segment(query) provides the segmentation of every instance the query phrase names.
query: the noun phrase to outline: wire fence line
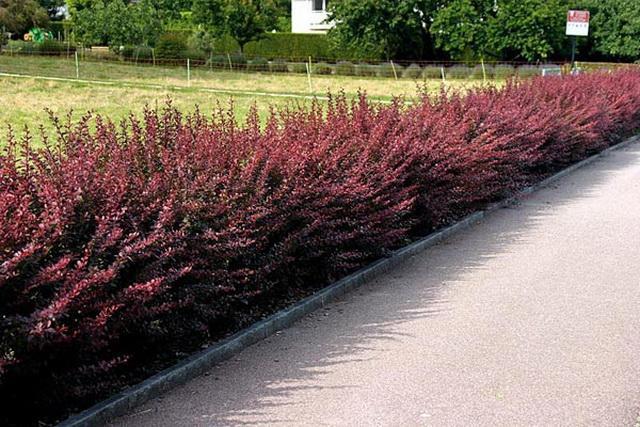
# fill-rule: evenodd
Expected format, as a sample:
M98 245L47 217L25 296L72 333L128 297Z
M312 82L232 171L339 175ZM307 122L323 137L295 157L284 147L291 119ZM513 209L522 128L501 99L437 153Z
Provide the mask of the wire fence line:
M185 52L176 57L169 58L156 55L154 49L145 52L143 56L135 52L130 52L126 55L117 55L106 49L72 49L53 51L24 51L4 48L3 56L28 56L57 57L80 62L93 62L126 64L144 67L166 67L183 69L187 75L193 70L275 73L289 74L328 75L422 80L429 79L481 79L485 80L504 79L515 77L528 77L542 74L544 69L559 68L565 73L568 69L565 63L534 63L513 61L507 62L485 61L470 62L452 61L397 60L387 61L354 61L312 57L302 58L280 58L268 59L228 53L190 56Z

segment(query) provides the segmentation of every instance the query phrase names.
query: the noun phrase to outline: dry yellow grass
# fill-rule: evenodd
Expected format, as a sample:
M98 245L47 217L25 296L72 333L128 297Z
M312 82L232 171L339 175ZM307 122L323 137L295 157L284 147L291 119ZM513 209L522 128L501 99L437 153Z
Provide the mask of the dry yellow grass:
M442 82L438 80L425 81L368 77L314 76L312 80L313 92L309 91L307 76L294 74L238 73L202 70L194 70L190 85L186 79L186 71L175 67L143 67L125 64L88 62L81 63L81 81L74 81L75 70L73 61L62 58L21 57L0 55L0 72L63 79L62 81L33 78L0 76L0 129L5 130L9 124L18 131L27 126L33 131L42 125L49 132L52 128L45 110L50 109L55 115L64 115L72 109L75 118L90 111L106 116L115 121L121 120L132 113L140 113L146 105L152 106L161 105L169 98L184 112L192 111L196 105L207 114L220 106L226 107L233 101L238 119L242 121L251 106L256 105L261 116L265 118L271 106L280 107L295 104L308 104L310 96L323 96L328 93L344 92L349 98L365 91L372 99L385 102L398 95L410 100L422 87L434 92L440 90ZM448 87L463 90L483 82L466 80L448 82ZM291 97L281 97L286 93ZM0 141L4 140L2 131Z

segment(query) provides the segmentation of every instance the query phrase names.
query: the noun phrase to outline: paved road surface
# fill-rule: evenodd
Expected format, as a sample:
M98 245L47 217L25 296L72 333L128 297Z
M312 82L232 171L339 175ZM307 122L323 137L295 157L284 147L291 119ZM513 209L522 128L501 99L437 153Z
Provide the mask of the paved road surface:
M385 276L275 336L248 349L205 375L115 421L114 426L189 426L284 425L295 426L542 425L563 426L590 425L635 426L640 412L640 144L636 144L608 156L522 201L520 205L495 212L478 225L417 256Z

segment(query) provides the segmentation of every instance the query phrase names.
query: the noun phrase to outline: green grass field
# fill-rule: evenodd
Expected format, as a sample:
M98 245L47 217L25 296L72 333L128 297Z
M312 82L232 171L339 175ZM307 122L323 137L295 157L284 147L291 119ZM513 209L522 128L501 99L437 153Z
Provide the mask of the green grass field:
M187 81L186 68L142 66L113 62L80 61L80 79L77 81L74 59L0 55L0 73L21 75L22 77L0 76L0 128L5 130L9 124L18 131L27 126L34 130L41 126L48 130L52 128L44 109L49 109L59 116L72 110L75 118L89 111L107 116L117 121L133 113L140 113L145 105L161 105L169 98L184 112L192 111L196 105L207 114L219 106L226 107L233 102L238 119L242 120L251 106L256 105L262 117L267 115L271 106L280 107L295 104L308 104L313 96L324 97L328 93L344 92L348 97L353 97L363 90L375 101L387 102L395 96L402 96L411 101L422 86L435 93L441 89L441 80L422 80L334 76L312 76L310 89L307 75L213 71L201 68L192 70L191 81ZM448 87L462 90L484 82L475 80L453 80L446 83Z

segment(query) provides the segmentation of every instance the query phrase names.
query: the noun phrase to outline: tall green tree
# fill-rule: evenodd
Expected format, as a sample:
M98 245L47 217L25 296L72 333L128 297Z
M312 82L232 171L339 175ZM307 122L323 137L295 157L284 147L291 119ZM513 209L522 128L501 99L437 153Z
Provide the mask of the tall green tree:
M238 41L242 49L250 41L259 39L267 32L277 28L277 9L273 0L193 0L192 17L195 24L199 25L201 29L212 35L220 36L226 34L230 35Z
M330 21L336 25L328 34L335 43L342 47L358 52L368 53L372 56L382 56L387 58L406 57L416 58L424 56L430 49L431 43L428 28L437 9L438 2L434 0L334 0L329 3Z
M36 0L0 0L0 32L3 28L10 33L24 34L34 27L43 27L47 25L49 21L47 10L42 7Z
M504 60L543 60L560 51L566 41L564 29L568 5L566 0L451 0L439 9L430 28L437 46L449 53L454 59L476 59L482 57L491 57Z
M593 39L592 45L596 52L615 59L634 60L640 59L640 1L636 0L584 0L574 3L574 8L587 9L591 12L590 35Z
M78 10L74 13L74 33L77 40L87 45L108 45L112 47L117 47L127 45L152 45L162 31L163 26L162 19L162 11L158 9L154 0L141 0L137 3L132 4L121 0L113 0L108 2L96 1L91 7Z

